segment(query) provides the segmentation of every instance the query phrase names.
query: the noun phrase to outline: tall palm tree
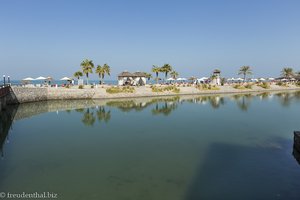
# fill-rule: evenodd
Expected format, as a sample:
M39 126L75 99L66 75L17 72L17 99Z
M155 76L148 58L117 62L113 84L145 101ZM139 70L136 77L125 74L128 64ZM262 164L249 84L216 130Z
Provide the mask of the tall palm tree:
M83 73L86 75L87 79L87 85L88 83L89 73L93 73L93 70L92 70L94 67L93 61L91 60L85 59L85 60L81 62L81 65Z
M177 72L173 70L170 74L170 76L174 79L176 79L178 76L179 75L178 72Z
M161 72L164 72L165 74L165 80L167 78L168 74L168 73L172 71L172 66L168 64L164 64L161 68Z
M110 76L110 66L109 66L106 64L105 63L102 67L99 65L97 65L96 72L102 80L100 80L100 84L104 83L103 82L103 78L104 80L105 74L106 74Z
M149 73L144 72L145 76L146 77L148 81L152 78L152 75Z
M294 75L293 68L289 67L285 67L287 68L283 68L281 72L281 75L286 78L288 79L292 77Z
M73 76L75 77L79 80L81 76L82 78L83 74L81 71L76 71L78 72L75 72Z
M156 83L158 83L158 76L161 71L161 68L155 65L153 65L152 70L152 72L156 74Z
M251 67L249 66L242 66L239 70L239 74L238 72L239 76L241 73L244 77L244 83L246 79L246 75L251 75L252 73Z

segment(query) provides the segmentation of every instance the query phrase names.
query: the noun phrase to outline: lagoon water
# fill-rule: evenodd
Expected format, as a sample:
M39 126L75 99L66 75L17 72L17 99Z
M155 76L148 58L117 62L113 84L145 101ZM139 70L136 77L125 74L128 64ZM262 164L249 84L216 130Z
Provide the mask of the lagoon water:
M0 192L20 193L47 192L58 193L58 199L82 199L129 200L133 199L144 200L236 200L300 199L300 166L296 159L298 155L293 150L293 130L300 130L300 92L294 93L269 93L245 95L205 96L191 96L144 99L64 101L56 101L31 103L10 107L1 113L1 144L2 158L0 162Z

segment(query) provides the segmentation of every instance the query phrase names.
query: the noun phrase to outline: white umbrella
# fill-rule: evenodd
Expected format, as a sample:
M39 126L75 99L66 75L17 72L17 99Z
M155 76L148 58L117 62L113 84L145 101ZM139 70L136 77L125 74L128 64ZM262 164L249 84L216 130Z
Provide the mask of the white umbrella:
M208 77L203 77L199 79L197 79L199 82L208 80Z
M41 76L35 79L36 80L46 80L47 78Z
M297 80L294 78L289 79L292 81L293 81Z
M265 81L265 79L264 78L260 78L259 81Z
M180 81L184 81L188 79L184 78L179 78L176 80Z
M168 78L167 81L174 81L175 79L171 77L172 78Z
M68 77L64 77L59 80L68 81L69 81L73 80Z
M276 79L274 78L268 78L268 80L272 81Z
M36 79L29 77L27 78L21 79L24 81L32 81Z
M235 80L239 81L243 81L245 79L239 78L235 79Z
M258 82L258 79L251 79L251 81Z

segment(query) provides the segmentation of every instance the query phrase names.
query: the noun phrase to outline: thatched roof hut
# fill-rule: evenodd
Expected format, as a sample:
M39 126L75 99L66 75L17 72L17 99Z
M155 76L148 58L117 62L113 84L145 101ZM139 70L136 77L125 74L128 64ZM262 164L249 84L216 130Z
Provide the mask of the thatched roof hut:
M143 72L136 72L132 74L135 76L138 77L146 77L146 74Z
M125 71L121 73L117 76L120 77L135 77L135 75L127 71Z

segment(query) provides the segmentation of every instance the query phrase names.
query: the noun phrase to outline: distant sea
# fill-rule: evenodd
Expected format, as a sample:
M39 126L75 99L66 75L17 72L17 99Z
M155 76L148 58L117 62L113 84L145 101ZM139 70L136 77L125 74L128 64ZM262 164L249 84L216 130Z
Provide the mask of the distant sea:
M66 84L67 82L68 81L54 80L52 82L51 80L51 85L59 84L57 85L59 86L63 84ZM117 85L118 83L118 81L116 80L104 80L104 83L110 85ZM22 80L11 80L11 85L15 85L14 86L18 85L22 85ZM45 82L42 80L36 80L29 82L32 84L41 84ZM89 84L99 84L99 80L89 80ZM148 83L152 83L152 84L156 82L152 80L146 82ZM0 85L3 85L3 80L1 80L0 83ZM75 84L77 84L77 80L75 80ZM84 83L86 83L86 80L84 80ZM7 84L7 81L6 82Z
M52 82L51 80L51 85L55 85L56 84L60 85L68 83L66 82L68 81L54 80ZM104 83L106 84L113 85L117 85L117 80L105 80ZM11 85L22 85L22 80L11 80ZM33 80L35 81L30 81L31 84L42 84L45 82L42 80ZM99 84L99 80L89 80L89 84ZM1 80L0 83L0 85L3 85L3 80ZM77 80L75 80L75 84L77 84ZM86 80L84 80L84 83L86 83Z

